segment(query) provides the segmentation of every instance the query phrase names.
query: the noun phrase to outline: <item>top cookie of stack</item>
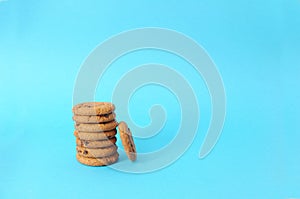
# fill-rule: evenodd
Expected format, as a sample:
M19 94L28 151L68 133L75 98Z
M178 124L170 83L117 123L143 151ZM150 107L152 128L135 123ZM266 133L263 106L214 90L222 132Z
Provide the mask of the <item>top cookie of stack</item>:
M77 105L73 107L72 112L73 110L74 115L83 116L97 116L102 115L100 116L106 115L111 113L115 110L115 106L112 103L108 102L87 102L85 103L77 104Z
M106 102L89 102L83 103L74 106L72 110L74 114L73 119L76 122L74 135L76 136L77 152L77 158L79 162L92 166L99 166L108 165L113 163L117 161L119 155L117 151L117 146L115 145L116 139L116 128L118 123L115 119L116 116L114 112L115 107L112 103Z

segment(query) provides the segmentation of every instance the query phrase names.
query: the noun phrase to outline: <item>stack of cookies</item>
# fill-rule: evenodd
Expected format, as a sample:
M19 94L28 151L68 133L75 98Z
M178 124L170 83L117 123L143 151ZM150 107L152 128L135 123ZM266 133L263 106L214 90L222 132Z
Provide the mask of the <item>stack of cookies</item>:
M106 102L88 102L79 104L73 107L73 119L75 122L75 130L74 134L76 138L76 150L77 152L76 157L79 162L86 165L93 166L103 166L112 164L117 162L119 155L117 151L118 147L116 145L116 127L118 126L118 122L115 119L116 116L114 112L115 107L112 103Z

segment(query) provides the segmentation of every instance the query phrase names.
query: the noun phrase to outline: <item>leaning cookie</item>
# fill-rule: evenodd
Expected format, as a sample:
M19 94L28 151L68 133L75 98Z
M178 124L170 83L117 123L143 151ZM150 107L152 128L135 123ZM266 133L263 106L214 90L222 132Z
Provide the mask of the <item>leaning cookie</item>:
M114 120L114 121L109 122L105 123L95 124L75 124L75 129L79 131L91 132L95 132L108 131L112 130L116 128L118 124L118 122Z
M87 103L83 103L75 105L72 110L75 115L104 115L112 112L115 110L115 106L112 103L108 102L85 102Z
M93 157L91 158L105 157L114 154L117 150L117 146L115 145L111 145L113 146L102 148L93 149L77 146L76 147L77 153L84 157Z
M80 138L78 139L87 140L93 141L98 140L107 140L112 137L116 135L117 131L115 129L111 131L95 132L86 132L76 131L75 129L74 134L74 136Z
M92 166L104 166L112 164L116 162L117 162L119 155L117 152L107 157L97 158L90 158L81 156L78 154L76 154L77 161L85 165Z
M115 144L117 140L117 138L115 137L109 138L106 140L98 140L94 141L86 140L79 139L77 136L76 141L76 145L81 147L92 148L102 148L111 146L115 145Z
M121 140L124 147L124 149L128 157L131 161L135 161L136 159L136 150L135 145L133 140L132 135L130 130L125 122L120 122L118 126L118 128L120 135Z
M94 115L87 116L89 115L75 115L74 114L73 119L77 124L84 123L88 124L99 123L104 123L109 122L115 120L116 114L114 113L109 113L109 114L93 116Z

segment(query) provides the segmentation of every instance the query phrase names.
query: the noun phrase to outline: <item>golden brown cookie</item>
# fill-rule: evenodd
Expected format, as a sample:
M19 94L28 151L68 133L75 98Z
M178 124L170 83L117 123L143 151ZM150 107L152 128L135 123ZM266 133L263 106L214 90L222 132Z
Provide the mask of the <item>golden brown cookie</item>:
M119 155L117 151L115 154L106 157L98 158L89 158L81 156L78 154L76 154L76 159L81 163L90 166L104 166L112 164L116 162L117 162Z
M118 122L116 122L115 120L110 122L105 123L95 124L75 124L75 129L79 131L90 132L97 132L108 131L112 130L116 128L118 124Z
M118 128L120 135L121 140L124 147L124 149L128 157L131 161L135 161L136 159L136 150L135 145L133 140L132 135L130 130L125 122L120 122L118 126Z
M104 123L112 121L115 119L116 115L114 112L111 113L103 115L96 115L98 116L90 115L75 115L74 114L73 119L77 124L84 123L88 124L99 123Z
M79 104L78 104L74 106L72 110L75 115L102 115L110 113L114 111L115 110L115 106L112 103L108 102L87 102Z
M77 146L76 145L76 149L77 153L84 157L93 157L91 158L105 157L114 154L116 151L117 153L117 146L115 145L113 145L108 147L102 148L93 149Z
M116 135L117 131L115 129L111 131L95 132L84 132L76 131L75 129L74 134L74 135L80 139L85 140L95 141L96 140L107 140L107 139L112 137Z
M109 138L106 140L98 140L94 141L86 140L79 139L77 136L76 141L76 145L79 146L89 148L101 148L108 147L114 145L115 145L115 144L117 140L117 138L115 137Z

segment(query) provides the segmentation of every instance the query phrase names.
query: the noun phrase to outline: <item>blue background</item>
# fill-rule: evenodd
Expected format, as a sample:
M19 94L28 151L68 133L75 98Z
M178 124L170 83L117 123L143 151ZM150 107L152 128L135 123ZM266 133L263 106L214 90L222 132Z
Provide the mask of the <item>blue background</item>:
M300 107L299 103L300 69L300 4L299 0L265 1L222 1L218 0L184 1L118 1L77 1L65 0L57 1L9 0L0 2L0 105L1 109L0 140L0 198L182 198L270 198L274 199L300 197ZM226 122L220 139L213 151L204 159L198 160L198 153L209 124L210 112L210 103L209 94L201 78L191 69L185 69L183 61L168 53L147 51L133 53L121 59L111 67L99 84L98 90L102 88L108 94L102 95L96 94L96 100L109 100L112 86L123 73L139 64L151 62L166 63L184 75L189 80L196 92L201 110L201 117L198 135L188 151L176 162L163 170L146 174L132 174L122 173L109 168L95 168L83 166L75 161L75 143L71 108L74 83L81 64L88 55L97 45L113 35L125 30L149 26L168 28L181 32L193 38L205 48L216 64L223 78L227 97L227 113ZM159 87L149 86L142 89L133 96L128 110L140 125L147 125L150 120L146 113L150 105L158 102L165 105L169 116L163 132L171 132L178 127L178 106L173 95ZM149 151L167 144L171 136L166 136L159 140L137 140L137 148L141 151ZM164 97L149 97L156 93ZM135 110L134 106L141 106L140 112Z

